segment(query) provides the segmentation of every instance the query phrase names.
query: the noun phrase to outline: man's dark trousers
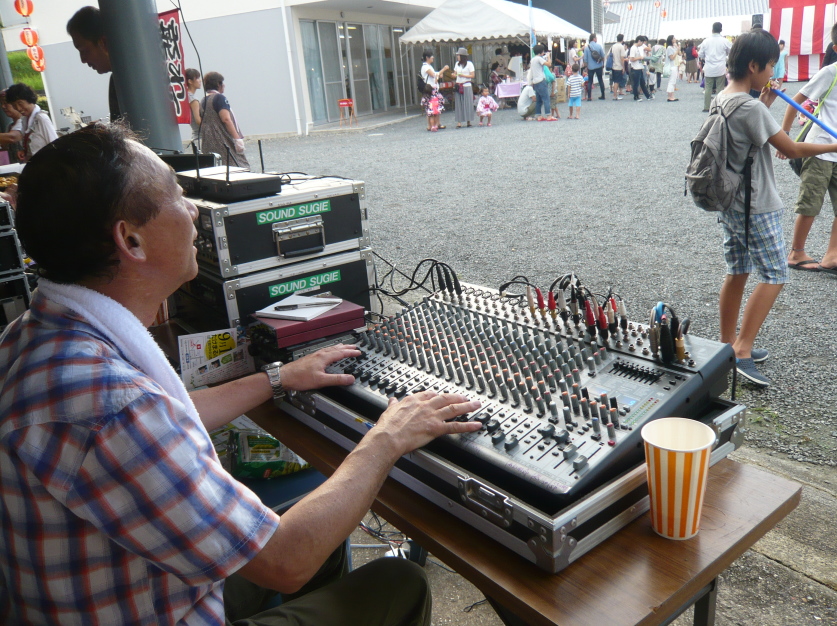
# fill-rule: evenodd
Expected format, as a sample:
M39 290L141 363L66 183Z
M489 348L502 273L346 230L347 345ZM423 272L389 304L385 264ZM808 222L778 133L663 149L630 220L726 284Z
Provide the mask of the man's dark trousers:
M592 70L588 69L588 74L587 91L588 99L592 99L592 95L593 77L596 76L597 77L599 86L601 90L601 97L604 98L605 96L605 90L603 76L603 69L604 68L600 67Z
M634 100L639 100L639 88L641 87L643 93L647 99L650 99L650 94L645 80L644 69L637 69L631 68L631 76Z

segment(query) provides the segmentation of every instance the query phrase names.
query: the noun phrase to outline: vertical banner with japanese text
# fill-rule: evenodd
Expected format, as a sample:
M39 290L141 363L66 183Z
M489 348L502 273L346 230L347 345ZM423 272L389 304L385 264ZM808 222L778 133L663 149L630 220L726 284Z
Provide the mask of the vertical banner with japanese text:
M175 9L158 14L167 73L171 95L174 106L178 124L188 124L191 119L191 112L188 101L188 95L186 87L185 70L179 11Z

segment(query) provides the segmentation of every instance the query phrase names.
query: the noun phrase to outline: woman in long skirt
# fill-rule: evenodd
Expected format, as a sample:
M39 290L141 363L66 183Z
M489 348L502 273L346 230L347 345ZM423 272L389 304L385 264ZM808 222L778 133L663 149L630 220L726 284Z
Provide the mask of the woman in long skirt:
M454 95L455 103L455 119L457 124L456 128L461 128L463 122L466 122L468 127L470 127L475 118L474 99L472 84L475 74L475 69L473 64L468 58L468 53L466 48L460 47L457 52L457 56L458 60L453 69L456 75L456 87Z

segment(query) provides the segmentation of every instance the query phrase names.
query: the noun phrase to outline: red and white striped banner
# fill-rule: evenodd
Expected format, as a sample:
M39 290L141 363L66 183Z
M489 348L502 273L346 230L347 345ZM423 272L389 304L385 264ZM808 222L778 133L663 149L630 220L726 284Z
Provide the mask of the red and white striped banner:
M831 45L831 29L836 20L835 2L819 0L770 0L769 5L771 13L770 24L770 31L777 40L785 40L788 53L786 65L788 81L807 81L819 70L824 53Z

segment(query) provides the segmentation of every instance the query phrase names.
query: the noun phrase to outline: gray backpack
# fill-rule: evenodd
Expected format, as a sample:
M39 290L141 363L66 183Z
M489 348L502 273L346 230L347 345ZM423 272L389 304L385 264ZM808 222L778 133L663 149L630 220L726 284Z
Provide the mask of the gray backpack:
M751 172L756 146L752 146L749 152L742 172L737 172L730 168L728 161L728 144L731 138L727 119L748 100L739 97L735 106L726 108L714 103L709 115L691 144L691 159L686 171L684 196L689 191L696 205L707 211L724 211L729 210L743 183L745 194L745 238L748 238L751 193Z

